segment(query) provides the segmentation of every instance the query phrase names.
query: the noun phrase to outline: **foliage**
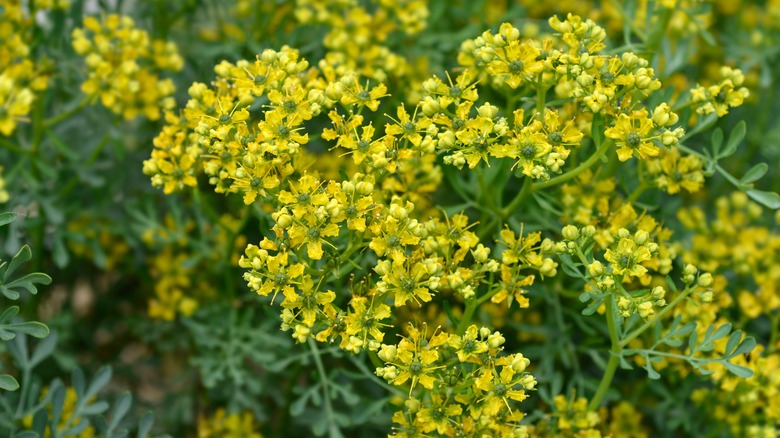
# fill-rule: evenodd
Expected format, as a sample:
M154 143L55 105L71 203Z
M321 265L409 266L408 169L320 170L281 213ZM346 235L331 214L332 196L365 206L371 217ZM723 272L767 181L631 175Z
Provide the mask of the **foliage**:
M317 436L775 436L780 425L780 191L777 110L780 7L773 1L606 0L602 1L277 0L108 2L0 0L0 203L9 213L0 214L0 341L0 429L8 436L146 436L151 433L204 437Z

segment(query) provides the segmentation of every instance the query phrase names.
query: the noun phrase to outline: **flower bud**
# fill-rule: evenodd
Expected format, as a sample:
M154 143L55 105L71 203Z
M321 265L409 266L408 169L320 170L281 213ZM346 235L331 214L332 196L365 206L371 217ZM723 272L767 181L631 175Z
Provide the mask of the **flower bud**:
M562 230L562 234L564 238L564 239L572 241L578 238L579 236L579 232L578 228L572 225L566 225Z
M516 373L520 373L524 372L527 367L530 363L530 359L525 358L522 354L518 353L512 356L511 366L512 370Z
M596 228L592 225L585 226L587 227L582 228L580 232L583 237L586 238L591 238L596 232Z
M640 230L635 233L634 240L638 245L643 245L646 243L649 238L649 234L648 232L643 230Z
M701 275L700 275L697 282L698 286L706 288L712 286L713 282L713 278L711 274L709 273L705 273Z
M492 348L497 348L502 345L505 341L505 338L499 332L495 332L489 336L487 341L489 346Z
M484 263L488 258L490 252L490 248L486 247L480 243L473 251L472 249L472 254L475 260L480 263Z
M395 359L397 352L397 347L394 345L382 345L380 350L378 353L378 357L385 362L391 362Z

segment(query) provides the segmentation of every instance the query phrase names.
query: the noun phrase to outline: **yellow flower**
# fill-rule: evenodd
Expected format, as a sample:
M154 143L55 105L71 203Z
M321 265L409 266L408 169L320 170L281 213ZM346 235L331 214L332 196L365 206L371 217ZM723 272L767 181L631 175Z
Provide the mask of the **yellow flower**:
M475 387L487 394L483 398L485 405L485 412L489 415L495 415L504 407L510 410L508 400L514 400L520 402L524 400L528 397L524 389L532 389L535 385L535 380L530 375L522 373L516 373L511 366L503 366L499 374L496 369L484 370L483 374L476 380ZM518 386L523 389L514 389Z
M14 131L18 121L23 120L26 115L30 112L30 108L34 98L34 95L31 90L27 88L19 87L12 78L4 74L0 74L0 133L6 136L10 136Z
M382 276L377 285L378 292L391 294L394 298L394 307L404 306L408 300L412 300L419 305L423 302L428 302L432 300L432 296L430 292L431 283L435 278L424 263L410 259L398 257L392 261L386 260L380 261L375 269Z
M618 118L614 127L608 128L605 132L605 136L614 140L618 148L617 153L620 161L625 161L635 155L642 159L659 155L659 148L652 141L656 138L650 135L653 128L653 122L648 116L647 110L643 108L628 115L623 113Z
M611 265L613 274L622 275L626 273L630 276L641 277L647 273L647 269L641 263L649 260L653 257L650 251L645 245L640 246L631 238L621 238L615 250L611 248L606 251L604 257Z
M660 188L664 189L670 194L675 194L679 192L683 189L690 193L696 192L701 188L704 181L704 175L702 171L703 163L699 157L691 155L682 156L678 148L674 147L668 150L663 150L659 158L648 161L648 169L651 174L655 175L655 184Z
M259 287L253 287L250 281L250 286L261 296L266 296L273 293L272 304L278 292L287 293L295 288L293 286L299 284L300 280L305 268L303 264L297 263L290 265L288 262L288 253L282 252L275 256L268 256L266 260L266 264L261 275L264 281Z
M416 147L419 147L422 140L422 132L431 124L430 120L424 117L417 119L416 112L412 115L408 115L403 104L397 108L397 119L392 120L396 123L390 124L386 124L385 129L385 134L392 136L400 136Z
M326 306L335 300L335 294L332 290L323 292L316 289L310 276L304 275L298 285L299 293L293 288L284 288L284 294L285 298L281 304L282 308L293 310L299 309L298 314L301 318L302 323L309 327L313 327L316 320L318 311L321 311L320 306Z
M410 324L408 336L402 338L397 347L387 348L383 347L384 354L380 353L380 357L391 366L377 369L377 374L388 380L394 385L402 385L411 379L410 394L418 383L428 390L433 389L435 379L433 372L444 366L435 366L439 358L437 348L445 344L448 337L446 333L434 334L430 340L426 340L427 325L422 332Z
M339 233L339 226L334 223L329 223L327 219L319 220L313 215L307 215L303 221L296 220L293 225L289 228L288 233L290 238L290 242L293 247L301 247L305 242L307 249L307 256L313 260L320 260L323 255L322 245L325 244L335 248L331 243L324 239L326 237L336 237Z
M258 427L251 412L235 413L227 414L224 408L218 408L210 418L203 416L198 416L198 421L197 438L262 438L262 435L257 431Z
M459 362L464 362L469 361L473 355L479 355L489 350L488 346L486 342L480 339L479 331L476 325L471 325L466 330L463 336L451 335L448 342L450 346L456 349Z

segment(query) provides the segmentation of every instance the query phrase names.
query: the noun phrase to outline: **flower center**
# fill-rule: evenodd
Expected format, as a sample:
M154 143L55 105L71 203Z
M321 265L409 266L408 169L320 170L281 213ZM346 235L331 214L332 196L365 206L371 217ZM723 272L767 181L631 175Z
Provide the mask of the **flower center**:
M505 384L501 383L500 383L495 386L493 390L494 394L498 396L499 397L503 397L507 392L507 388Z
M518 60L513 60L509 65L509 71L514 74L522 72L524 68L524 64L523 62Z

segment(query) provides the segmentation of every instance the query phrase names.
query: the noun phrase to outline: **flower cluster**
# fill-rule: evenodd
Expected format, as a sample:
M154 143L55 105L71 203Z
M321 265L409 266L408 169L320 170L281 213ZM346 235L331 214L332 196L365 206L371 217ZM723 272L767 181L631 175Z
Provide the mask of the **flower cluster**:
M716 113L718 117L722 117L728 114L730 108L741 106L746 98L750 95L748 89L742 86L745 78L742 72L738 69L733 69L727 66L723 66L720 71L720 82L706 87L699 85L691 90L691 97L698 114L707 114Z
M391 77L408 77L412 75L414 67L407 59L391 50L387 43L388 38L400 28L405 35L415 35L424 31L429 13L427 2L419 0L404 0L400 1L378 0L369 1L367 7L357 3L345 8L344 3L338 0L297 0L294 14L300 24L324 24L329 29L322 42L327 51L325 58L330 65L338 66L336 70L339 75L349 71L354 71L364 77L386 82Z
M92 426L86 418L79 417L74 417L74 413L82 409L76 403L89 403L94 402L94 397L90 400L80 400L74 388L67 387L63 389L64 400L61 406L61 410L57 416L59 422L55 425L51 425L51 429L56 428L57 431L46 428L43 438L50 438L62 434L66 432L77 438L93 438L98 435L94 426ZM25 416L22 422L28 429L32 427L34 419L33 415ZM50 387L45 387L41 394L41 399L46 399L50 397ZM51 410L51 406L47 406L47 410Z
M3 173L4 170L2 166L0 166L0 204L2 204L8 202L10 198L10 196L6 188L6 184Z
M171 321L180 316L191 316L203 301L216 295L216 291L210 283L201 280L202 276L218 266L224 255L217 251L207 254L199 254L186 236L196 231L196 223L189 221L181 224L168 215L161 226L144 230L142 239L147 248L154 253L149 259L149 271L154 281L154 297L149 300L148 313L150 318ZM224 214L217 223L208 225L198 230L207 244L217 248L224 248L230 241L230 236L236 233L240 221ZM227 258L235 265L235 258L232 251L237 248L229 244L231 253ZM246 240L239 239L234 243L238 247L242 246Z
M18 122L25 121L37 93L46 89L49 77L48 69L43 62L36 63L31 57L31 49L30 44L32 29L32 20L22 6L21 2L13 0L2 0L0 4L0 58L0 135L9 136L16 130Z
M377 356L387 365L376 369L376 373L393 385L409 387L410 398L404 403L404 410L395 413L394 422L398 424L395 436L408 437L435 432L441 436L526 436L526 427L519 424L524 416L520 411L511 409L510 401L521 402L527 398L527 391L535 389L536 380L525 370L531 362L520 353L501 355L505 338L498 332L491 332L489 328L470 325L462 336L434 333L428 338L425 325L422 330L412 326L397 345L383 345ZM422 398L411 396L417 384L427 389L426 397Z
M520 30L507 23L461 45L458 75L432 76L421 82L415 98L389 105L387 75L371 63L380 58L361 58L348 51L384 31L361 7L333 13L329 2L304 2L298 19L337 23L343 15L364 25L345 24L328 34L325 46L359 62L347 63L332 53L313 66L291 47L264 51L253 60L218 63L212 82L192 84L188 103L178 114L170 110L143 171L166 193L198 187L201 173L217 193L236 194L262 217L262 238L246 247L238 263L248 287L264 300L281 306L281 327L298 343L329 342L352 354L371 356L377 374L408 397L394 418L397 436L436 433L447 436L524 435L533 429L519 424L525 414L509 402L524 400L537 382L526 370L530 363L521 353L505 353L503 334L471 323L479 307L491 301L498 312L528 308L536 279L556 276L559 269L585 283L579 301L590 302L584 314L606 313L613 349L610 361L614 373L624 346L644 343L639 335L673 308L688 295L709 306L714 299L714 277L689 264L681 269L682 291L664 286L681 246L671 241L671 231L635 203L644 190L655 187L671 194L696 191L703 185L703 161L679 143L689 118L672 109L693 104L649 98L662 86L648 60L634 53L605 54L606 31L590 20L571 15L548 20L555 35L522 39ZM607 389L604 385L590 407L585 399L556 398L557 430L572 435L610 430L596 410ZM557 242L523 226L514 213L531 203L531 196L566 224ZM444 210L433 208L443 176L467 204ZM615 173L623 170L635 191L625 199L617 189ZM615 324L645 324L621 345ZM561 184L561 200L552 202L539 191ZM460 182L466 167L474 173L476 190ZM498 90L507 100L499 102L481 83ZM613 419L616 432L636 426ZM354 32L357 44L338 44ZM367 26L380 27L375 34L362 35ZM515 198L505 205L503 197L516 190ZM473 210L483 214L479 223L471 216ZM610 164L592 171L600 160Z
M141 115L151 120L158 120L162 114L161 109L171 109L175 104L172 95L175 89L172 79L160 79L160 71L180 71L184 64L174 43L151 39L147 32L137 28L130 17L112 14L107 16L101 21L94 17L86 17L83 24L84 28L73 29L72 44L76 53L84 57L87 68L87 78L82 85L82 91L93 101L99 99L102 104L114 113L120 115L129 120Z
M736 297L741 313L752 319L757 318L761 315L776 315L780 309L780 272L775 268L780 261L780 235L776 227L768 227L760 222L764 210L756 203L750 200L744 193L736 192L730 196L718 199L714 219L707 220L704 211L698 207L681 210L679 216L682 223L693 232L691 249L683 254L686 262L695 264L711 272L720 273L733 272L735 283L739 285Z
M251 412L235 413L227 413L224 408L218 408L210 417L202 416L198 417L198 427L197 438L262 438L262 434L258 433L258 427Z

